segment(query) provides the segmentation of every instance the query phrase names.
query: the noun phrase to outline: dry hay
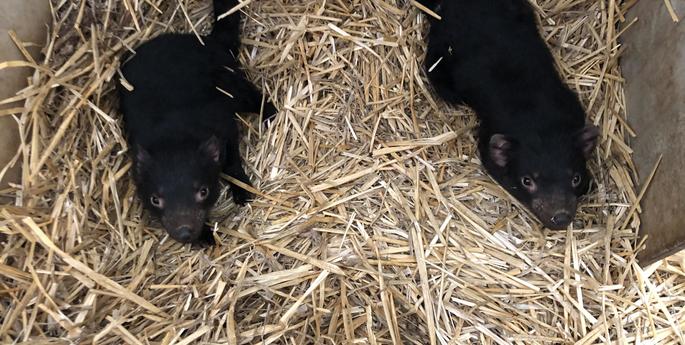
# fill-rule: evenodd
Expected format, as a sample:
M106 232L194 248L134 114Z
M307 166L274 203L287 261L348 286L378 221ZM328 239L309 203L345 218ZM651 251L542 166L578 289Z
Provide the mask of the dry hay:
M163 31L206 31L211 21L211 7L206 0L51 0L55 21L42 61L28 62L35 70L29 86L16 97L27 105L21 112L23 185L2 193L17 201L0 212L0 232L7 234L0 257L0 336L3 342L67 343L128 344L388 344L631 343L650 340L652 344L683 343L685 273L685 257L640 269L635 260L639 194L626 138L634 134L626 124L617 25L629 4L619 1L538 0L545 35L570 85L579 92L593 119L602 129L602 144L591 166L597 183L579 210L579 221L573 230L543 233L534 219L482 173L472 132L477 121L467 109L449 109L432 95L422 72L427 17L406 0L253 0L247 4L243 56L249 75L273 97L281 112L269 130L260 127L256 118L244 115L246 168L260 194L249 207L238 208L224 195L214 213L219 247L198 251L171 241L144 216L136 200L113 94L120 58L127 49Z

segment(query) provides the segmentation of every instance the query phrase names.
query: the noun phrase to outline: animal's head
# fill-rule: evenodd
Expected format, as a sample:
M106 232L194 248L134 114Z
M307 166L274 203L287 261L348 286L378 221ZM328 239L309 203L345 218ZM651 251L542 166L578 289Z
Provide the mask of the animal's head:
M588 125L577 132L560 136L543 138L532 136L519 141L502 134L494 134L489 139L485 161L488 169L507 191L528 207L546 227L555 230L565 229L574 219L577 207L577 199L588 190L590 177L586 167L586 161L596 145L600 129L592 125Z
M135 173L138 192L147 209L151 210L161 221L168 234L174 239L183 243L195 243L200 240L207 218L208 212L216 201L220 192L219 181L221 168L222 146L217 137L212 137L197 147L185 148L174 147L150 152L139 146L135 149Z

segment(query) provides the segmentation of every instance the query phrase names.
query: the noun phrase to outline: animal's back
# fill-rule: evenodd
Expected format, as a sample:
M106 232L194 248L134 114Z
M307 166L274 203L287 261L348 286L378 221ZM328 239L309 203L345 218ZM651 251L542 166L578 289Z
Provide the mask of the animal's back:
M216 89L215 76L217 65L217 53L202 45L195 36L187 34L170 34L160 36L137 47L135 57L123 65L122 71L133 88L131 92L121 89L125 96L121 98L123 114L129 139L146 147L165 142L176 141L182 138L190 145L195 145L213 133L224 138L229 126L221 126L228 123L232 114L228 111L230 99Z
M520 117L523 112L515 111L556 101L547 99L550 94L560 94L560 98L573 97L563 85L554 66L554 60L548 48L540 36L532 9L526 0L452 0L440 2L440 13L443 17L443 21L433 20L429 36L430 43L426 58L427 65L431 66L441 60L428 75L440 96L452 103L465 103L475 109L486 126L490 125L488 120L492 114L498 113L498 122L506 126L513 126L526 120ZM518 114L508 119L503 114Z
M131 92L126 91L128 96L123 99L124 114L130 109L137 111L153 111L162 112L193 103L203 102L208 96L213 94L213 85L210 67L211 57L207 50L203 47L196 37L188 34L164 34L139 46L133 58L122 66L122 71L127 80L135 89Z

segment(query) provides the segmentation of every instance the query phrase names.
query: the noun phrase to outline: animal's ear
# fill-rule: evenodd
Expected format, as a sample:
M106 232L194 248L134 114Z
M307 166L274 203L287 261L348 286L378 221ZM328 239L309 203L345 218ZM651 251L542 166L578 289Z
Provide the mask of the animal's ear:
M135 150L135 158L136 168L138 172L142 172L145 168L147 165L148 167L152 160L152 158L148 151L144 149L141 145L136 145Z
M512 147L512 140L506 136L502 134L495 134L490 137L489 144L489 155L492 160L497 166L501 167L505 167L508 163L510 159L510 155Z
M214 162L217 163L220 161L221 153L221 147L219 139L216 136L212 135L209 139L202 143L199 148L199 151L204 154Z
M599 128L595 125L588 124L584 128L577 132L575 139L576 140L576 144L582 151L586 159L591 155L597 143L600 132Z

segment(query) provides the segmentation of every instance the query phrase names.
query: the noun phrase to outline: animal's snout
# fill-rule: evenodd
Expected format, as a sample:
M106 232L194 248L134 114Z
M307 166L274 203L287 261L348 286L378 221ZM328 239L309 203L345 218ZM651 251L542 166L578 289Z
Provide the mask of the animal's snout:
M175 232L175 236L179 242L188 242L192 240L193 238L191 227L184 225L179 227L173 232Z
M191 243L195 242L198 238L201 231L197 228L186 223L179 225L173 225L166 228L169 235L175 240L182 243Z
M172 209L162 215L161 219L165 229L171 238L182 243L195 243L201 235L206 217L204 210Z
M569 212L565 210L561 210L556 212L550 219L551 224L550 228L554 230L559 230L564 229L570 224L572 220L572 216Z
M531 204L533 212L543 224L547 228L554 230L564 230L571 224L575 216L576 210L576 199L573 197L554 195L551 196L534 199Z

